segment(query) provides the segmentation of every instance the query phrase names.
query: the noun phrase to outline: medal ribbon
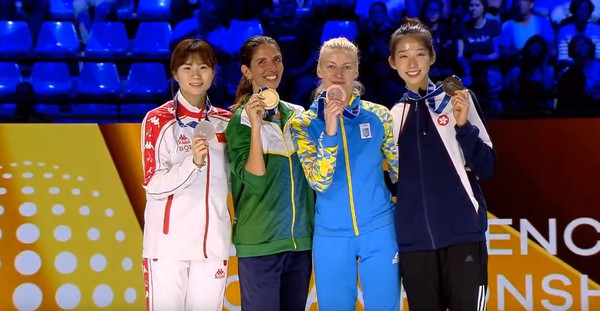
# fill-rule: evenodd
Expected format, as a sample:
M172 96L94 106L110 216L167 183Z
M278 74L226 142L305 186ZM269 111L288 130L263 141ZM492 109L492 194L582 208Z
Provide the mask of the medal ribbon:
M342 114L344 118L351 120L355 118L359 115L360 111L360 95L358 92L354 92L353 95L354 98L352 102L349 106L345 106ZM319 119L324 119L324 110L326 103L326 91L323 91L319 97L317 101L317 115ZM354 108L348 108L352 106Z
M446 107L450 101L451 97L450 95L446 94L440 104L439 104L436 109L435 96L442 94L444 92L441 84L437 86L430 80L428 82L427 95L423 96L408 89L403 98L403 100L412 100L417 102L420 101L425 100L428 106L431 110L437 114L441 114Z
M177 109L179 103L178 99L176 95L173 101L175 110L175 117L179 125L179 126L183 127L188 126L194 128L198 125L198 121L191 121L185 124L183 123L179 117ZM210 122L208 115L212 108L212 106L208 97L207 95L206 100L205 108L204 110L205 114L204 119L209 122Z

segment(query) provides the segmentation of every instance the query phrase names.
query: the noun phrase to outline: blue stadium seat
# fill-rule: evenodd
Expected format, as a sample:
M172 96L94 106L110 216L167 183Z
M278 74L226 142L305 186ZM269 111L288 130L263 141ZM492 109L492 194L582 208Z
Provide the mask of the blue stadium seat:
M239 53L240 49L245 41L249 38L254 35L263 35L263 29L262 25L260 21L256 19L246 21L236 20L231 20L229 28L229 41L225 45L225 50L231 55L236 57Z
M379 0L357 0L355 6L355 14L361 16L368 16L370 6L374 3L381 1ZM382 2L386 3L386 0Z
M118 9L117 14L117 18L120 20L126 20L131 19L133 18L134 8L134 1L132 0L122 0L123 5Z
M131 49L132 55L137 57L168 58L170 53L169 48L169 41L172 34L172 30L170 24L167 22L143 22L139 24Z
M69 113L73 115L84 116L114 116L116 117L118 113L118 104L96 103L74 103L72 106L72 111Z
M19 66L16 62L0 62L0 99L5 100L16 92L16 87L22 80L21 74Z
M175 26L172 33L171 40L180 40L193 31L199 27L198 21L198 17L191 17L193 18L186 19L180 22L176 25Z
M50 11L49 9L50 20L73 20L74 16L74 12L72 4L74 2L71 0L50 0Z
M39 34L37 43L34 51L37 56L59 58L77 57L79 50L79 40L75 28L74 23L69 21L48 21L43 23Z
M166 94L168 83L167 75L163 64L159 63L134 63L131 67L125 85L124 94L126 97L143 99L160 97Z
M106 58L123 57L127 54L129 46L129 40L127 36L127 32L123 22L95 22L92 26L89 38L88 43L85 49L85 57L99 57Z
M129 118L133 117L137 116L137 123L141 122L145 114L149 111L155 108L162 103L158 102L153 103L131 103L126 105L122 105L121 110L121 116L128 116ZM130 121L135 121L134 119Z
M1 116L7 117L14 116L16 112L16 104L12 103L0 103L0 116Z
M333 38L340 37L344 37L351 41L355 41L358 35L358 28L356 22L348 20L349 21L330 20L325 23L322 33L321 39L321 43Z
M118 98L121 90L121 85L116 65L113 63L89 63L84 63L79 76L78 92L80 96L88 99L103 98Z
M170 0L139 0L138 6L136 11L137 17L141 19L145 19L168 20L170 17Z
M30 81L37 95L42 99L49 98L68 98L72 89L72 81L67 64L63 62L36 62L33 67L30 79Z
M0 57L25 57L30 54L32 47L32 39L30 31L26 22L22 21L0 21Z

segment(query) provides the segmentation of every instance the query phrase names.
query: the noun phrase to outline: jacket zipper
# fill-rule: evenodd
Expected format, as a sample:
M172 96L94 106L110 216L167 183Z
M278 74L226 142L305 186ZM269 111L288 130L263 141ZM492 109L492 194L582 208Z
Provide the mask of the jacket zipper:
M348 185L349 200L351 215L355 237L359 235L354 204L353 195L352 181L350 169L348 149L344 123L342 118L340 118L339 123L341 127L341 131L342 137L345 160L346 173Z
M425 194L425 189L423 177L423 168L421 148L420 140L421 130L421 123L420 125L421 118L418 109L420 102L415 103L415 113L417 121L417 129L416 133L417 137L417 147L419 163L420 177L421 192L422 200L424 208L424 214L426 222L426 225L433 248L436 249L435 243L431 229L428 214L427 202ZM423 131L423 135L427 135L425 131Z
M289 170L291 182L291 193L292 213L291 236L292 242L295 250L297 249L297 245L295 241L294 232L296 214L295 197L295 188L293 171L293 167L292 160L291 156L288 156ZM288 118L288 123L283 124L283 129L281 129L276 124L275 127L279 129L282 136L281 136L288 155L290 154L289 148L287 143L285 139L284 131L283 130L292 118Z

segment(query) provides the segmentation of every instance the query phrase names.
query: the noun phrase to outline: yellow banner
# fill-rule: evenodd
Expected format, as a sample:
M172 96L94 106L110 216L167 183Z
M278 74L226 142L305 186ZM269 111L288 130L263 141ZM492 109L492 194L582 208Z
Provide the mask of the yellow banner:
M145 302L141 264L141 222L144 200L139 141L139 124L100 125L0 125L0 274L0 310L7 310L145 310ZM556 257L558 237L568 242L570 233L579 228L600 230L599 221L589 218L576 219L562 232L556 232L552 219L545 229L535 227L523 219L498 219L489 214L489 283L488 310L600 310L600 286L588 278L585 271L577 271ZM240 310L239 288L236 257L231 258L226 297L225 310ZM597 255L599 245L578 245L572 242L569 249L583 256ZM317 310L315 287L311 286L306 310ZM409 310L404 296L401 310ZM356 310L362 310L360 292ZM521 231L513 229L517 224Z

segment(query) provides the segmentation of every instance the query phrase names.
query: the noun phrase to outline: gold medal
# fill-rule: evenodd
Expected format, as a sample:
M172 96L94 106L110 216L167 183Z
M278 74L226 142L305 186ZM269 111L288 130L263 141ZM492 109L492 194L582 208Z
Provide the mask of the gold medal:
M277 107L279 103L279 95L274 89L268 88L264 90L262 90L259 94L263 97L262 101L264 104L265 109L270 110L268 109L273 109Z

